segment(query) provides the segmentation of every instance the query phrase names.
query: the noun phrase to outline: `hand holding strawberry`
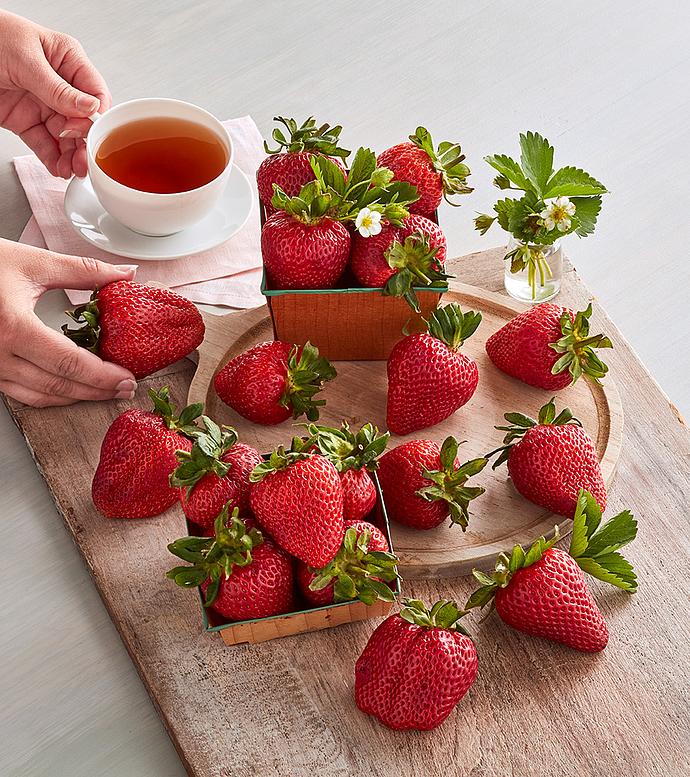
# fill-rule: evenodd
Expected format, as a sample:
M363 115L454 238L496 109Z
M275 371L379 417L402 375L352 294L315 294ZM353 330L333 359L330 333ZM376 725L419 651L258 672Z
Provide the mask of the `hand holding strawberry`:
M483 607L492 602L502 620L518 630L564 644L583 652L599 652L607 646L608 629L586 583L583 571L631 593L637 590L636 577L631 565L617 552L637 535L637 523L629 511L623 511L601 526L601 511L594 497L582 489L578 497L569 554L553 546L559 539L557 527L552 540L538 539L526 553L520 545L515 546L511 554L499 554L493 575L487 575L475 569L474 576L483 585L468 600L465 608Z
M69 313L70 317L82 326L72 330L67 324L62 327L64 334L81 346L99 355L103 360L115 363L129 370L139 380L183 358L200 345L204 337L205 329L202 317L193 303L170 290L147 286L130 281L115 281L94 292L90 301Z
M400 730L410 729L429 730L442 724L475 681L478 665L476 648L459 621L464 614L452 601L440 600L429 610L420 600L407 600L398 614L388 617L372 634L355 666L355 699L358 707L367 714L372 715L389 728Z
M574 418L569 408L565 408L557 416L553 398L548 403L541 408L537 420L520 413L506 413L504 417L511 425L496 428L506 433L503 446L488 454L487 459L496 453L500 453L493 465L494 470L506 460L509 474L517 491L529 500L558 514L571 518L576 511L578 491L583 488L591 493L603 511L606 507L607 495L595 446L578 419Z
M574 383L584 374L597 382L607 374L608 368L595 353L595 348L611 348L612 344L609 338L603 334L589 335L589 319L592 313L591 303L585 310L576 313L566 308L550 303L542 303L516 316L490 337L486 344L486 351L493 363L504 372L530 385L552 391L560 390Z

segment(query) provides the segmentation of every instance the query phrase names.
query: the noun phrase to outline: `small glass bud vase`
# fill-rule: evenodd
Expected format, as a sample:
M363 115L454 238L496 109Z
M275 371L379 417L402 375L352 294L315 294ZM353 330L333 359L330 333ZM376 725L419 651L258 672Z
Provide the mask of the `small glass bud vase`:
M505 271L504 280L506 290L511 297L526 303L536 304L553 299L560 291L562 278L563 260L561 243L558 241L551 245L527 245L511 237L505 261Z

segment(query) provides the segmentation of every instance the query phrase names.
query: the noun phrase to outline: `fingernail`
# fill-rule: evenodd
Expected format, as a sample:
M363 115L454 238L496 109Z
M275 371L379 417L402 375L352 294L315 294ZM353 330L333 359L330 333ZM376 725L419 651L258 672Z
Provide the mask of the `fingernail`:
M131 400L134 398L135 392L133 391L119 391L115 396L115 398L120 399L124 399Z
M139 265L121 265L116 265L116 270L124 274L130 273L130 272L138 270Z
M79 138L83 137L83 133L76 130L63 130L59 135L59 139L72 138Z
M120 382L115 388L118 393L118 398L120 394L127 394L132 393L136 390L137 386L136 382L132 379L125 379Z
M98 110L100 102L97 98L82 94L77 97L77 108L81 111L91 113Z

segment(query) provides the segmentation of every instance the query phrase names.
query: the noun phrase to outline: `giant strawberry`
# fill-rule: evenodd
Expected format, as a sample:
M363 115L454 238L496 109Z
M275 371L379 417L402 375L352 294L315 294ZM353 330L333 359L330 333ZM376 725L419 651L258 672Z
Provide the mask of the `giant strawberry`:
M168 479L177 466L176 450L191 450L191 439L199 429L193 423L202 411L202 404L187 406L178 417L170 401L168 387L163 387L157 392L150 389L148 393L154 405L153 413L133 408L119 415L110 426L102 442L99 461L92 483L92 496L94 504L103 515L110 518L138 518L156 516L171 507L178 500L178 490L170 486Z
M398 614L389 617L374 631L355 666L355 701L360 710L375 717L383 724L392 729L430 730L442 724L475 681L478 665L477 653L474 644L458 620L465 614L452 601L440 600L429 610L420 600L407 600Z
M341 171L341 176L345 178L345 169L341 159L345 159L350 152L338 145L342 127L325 124L318 126L313 117L309 117L299 127L294 119L274 116L274 120L284 126L285 131L279 127L273 129L272 136L278 147L272 150L265 141L264 148L269 156L262 162L257 171L257 183L259 196L269 214L274 210L271 204L275 184L290 197L296 197L304 185L316 178L309 160L316 155L327 155Z
M115 281L94 292L90 301L68 313L73 320L83 325L76 329L63 325L63 332L79 345L97 354L103 359L117 364L129 370L138 379L151 374L186 356L202 342L205 330L202 317L193 303L170 290L147 286L131 281Z
M591 303L586 310L575 313L566 308L550 303L542 303L516 316L490 337L486 344L486 351L493 363L504 372L530 385L552 391L560 390L577 381L583 373L597 381L606 375L608 368L596 355L594 348L612 348L612 342L603 334L589 335L589 321L592 311Z
M411 214L398 226L388 223L383 225L380 232L366 237L356 232L352 238L351 268L356 278L364 287L382 288L384 295L403 297L416 311L420 309L413 287L431 287L443 285L448 277L444 272L446 253L446 238L440 226L424 216Z
M302 347L279 341L269 341L253 347L229 361L214 377L214 387L221 400L251 422L267 425L279 424L291 417L296 418L304 414L310 421L318 418L318 407L325 405L325 400L313 399L326 381L332 380L337 372L326 358L320 356L317 348L308 343Z
M344 520L354 521L364 518L373 508L376 502L376 489L370 473L378 467L377 459L383 453L390 437L389 433L379 434L378 429L370 423L365 423L357 433L352 432L347 423L343 422L340 429L311 424L307 427L320 452L333 463L340 475L343 494Z
M437 209L443 196L450 202L447 197L459 194L467 194L473 190L466 184L470 171L466 164L459 143L441 142L436 150L430 133L423 127L418 127L414 135L409 136L410 141L398 144L381 153L378 158L379 164L392 170L395 180L407 182L416 187L420 197L410 208L411 212L429 216Z
M342 490L339 475L333 464L321 455L310 452L311 444L304 446L295 438L291 451L287 451L281 446L271 454L268 460L257 466L251 474L250 505L259 523L281 547L305 563L315 568L322 568L334 558L343 541L344 531Z
M335 557L323 568L315 569L299 561L297 568L297 581L303 596L309 603L320 606L358 599L370 606L375 600L394 601L395 595L389 584L398 579L396 566L398 558L389 552L390 548L382 531L366 521L345 521L345 532L342 544Z
M412 440L393 448L380 458L378 475L389 517L396 522L418 529L432 529L450 518L451 524L459 524L465 531L469 520L469 502L485 492L483 487L471 487L467 485L468 478L482 471L488 462L485 458L473 459L461 465L457 462L458 442L452 437L448 437L440 449L435 442L428 440Z
M495 427L505 432L504 445L488 455L500 454L492 466L494 470L506 460L509 474L517 491L529 500L558 514L571 518L575 512L579 490L583 488L590 492L603 510L606 506L607 495L595 446L578 419L574 418L569 408L565 408L557 416L553 398L540 409L537 420L520 413L505 413L504 418L511 426Z
M387 425L394 434L403 435L437 424L452 414L471 399L478 384L478 368L474 361L459 350L465 340L473 334L481 321L482 314L470 311L463 314L458 303L452 303L434 311L428 321L428 332L407 335L393 347L387 363L388 384Z
M547 542L542 536L525 552L519 544L514 547L511 554L502 553L498 556L494 573L490 576L475 570L474 575L482 585L468 600L465 608L483 607L492 600L501 619L510 626L526 633L558 642L584 652L598 652L606 647L609 637L607 626L586 583L583 571L631 593L637 590L636 576L631 564L617 552L636 537L637 523L629 511L623 511L600 527L602 513L595 499L587 491L581 491L578 496L569 554L553 546L559 539L557 526L553 539Z
M238 441L236 430L230 427L220 427L208 417L202 416L205 430L197 433L191 450L179 450L176 454L179 464L170 477L170 484L180 489L180 502L187 518L202 527L212 526L223 507L238 508L240 515L245 516L249 510L249 474L261 461L261 457L255 449Z
M253 520L241 520L236 508L230 517L226 506L216 519L214 535L210 537L191 536L179 539L168 545L168 551L191 564L187 566L178 566L167 572L167 577L182 587L200 587L204 598L204 607L211 607L225 619L237 621L274 616L295 610L294 581L292 558L255 528Z

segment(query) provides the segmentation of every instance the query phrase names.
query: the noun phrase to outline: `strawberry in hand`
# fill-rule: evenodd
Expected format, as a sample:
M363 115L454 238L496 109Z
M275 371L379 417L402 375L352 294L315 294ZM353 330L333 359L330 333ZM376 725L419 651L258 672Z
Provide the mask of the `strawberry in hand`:
M387 425L394 434L405 435L420 429L435 425L451 415L470 400L476 389L479 377L476 362L461 352L460 347L476 330L482 319L481 313L470 311L463 313L456 302L435 310L428 319L428 332L407 335L393 347L387 363L388 386Z
M191 536L179 539L168 545L168 550L174 555L190 564L190 566L178 566L168 571L165 575L183 588L200 587L204 598L204 607L213 609L227 620L237 621L274 616L295 610L292 558L255 528L251 520L242 521L236 507L229 517L227 505L215 520L214 535L210 537Z
M493 465L493 470L507 460L508 472L517 491L530 501L555 513L571 518L576 511L578 491L583 488L590 492L603 510L606 506L607 494L595 446L578 419L574 418L569 408L565 408L557 416L553 398L541 408L537 420L520 413L506 413L504 417L511 425L495 428L506 433L503 446L487 454L487 458L501 452Z
M369 606L378 599L391 602L395 600L395 594L388 584L399 579L396 566L399 560L392 554L383 532L374 525L362 520L345 522L345 531L342 545L333 560L323 568L316 569L298 561L297 581L305 599L312 604L320 606L358 599Z
M221 428L207 416L201 416L206 430L197 432L191 450L180 450L175 453L179 464L170 477L170 485L179 489L181 506L186 517L201 527L211 527L224 506L237 509L242 517L249 512L249 474L261 461L261 455L252 447L238 442L237 433L233 428L225 426Z
M157 392L151 389L148 393L155 407L153 413L133 408L119 415L109 427L102 442L99 461L92 483L92 496L94 504L103 515L110 518L138 518L155 516L165 511L178 500L178 490L170 485L169 479L177 464L176 451L192 449L192 439L198 431L195 421L203 411L201 403L188 406L177 416L170 401L168 387L163 387Z
M384 725L395 730L415 729L430 730L444 722L475 681L478 665L476 647L459 621L464 614L452 601L441 600L429 609L420 600L405 600L400 612L385 619L372 634L355 667L355 701L360 710L375 717Z
M428 216L434 213L443 198L452 205L457 205L447 198L456 195L468 194L473 190L466 184L470 171L465 162L459 143L441 142L436 150L430 133L423 127L418 127L414 135L409 136L409 142L401 143L390 148L380 154L377 163L388 168L393 172L395 180L407 182L416 187L419 194L419 200L410 206L410 212Z
M198 347L204 338L205 328L201 315L193 303L170 290L147 286L130 281L115 281L94 292L89 302L68 313L73 320L82 325L74 330L65 324L62 328L64 334L81 346L100 356L103 360L115 363L129 370L139 380L181 359Z
M582 489L578 496L569 553L554 547L559 538L557 526L552 540L546 541L542 536L526 552L517 544L510 554L501 553L491 576L477 570L472 573L482 585L467 601L466 610L477 607L483 607L492 602L502 620L517 630L563 644L584 652L600 652L608 643L608 629L588 587L583 572L632 593L637 590L636 576L631 565L618 551L634 539L637 533L637 523L629 511L623 511L601 526L602 513L594 497Z
M302 347L279 341L269 341L253 347L229 361L214 377L214 388L221 400L242 416L257 424L274 425L304 415L313 422L319 415L319 407L325 405L325 400L313 399L325 383L336 377L336 370L326 358L319 355L319 350L308 342Z
M530 385L552 391L561 390L574 383L584 374L597 382L607 374L608 368L595 353L595 348L611 348L612 344L609 338L603 334L589 335L589 319L592 313L591 303L586 310L575 313L566 308L550 303L544 303L531 308L512 319L487 340L486 351L493 363L504 372Z

